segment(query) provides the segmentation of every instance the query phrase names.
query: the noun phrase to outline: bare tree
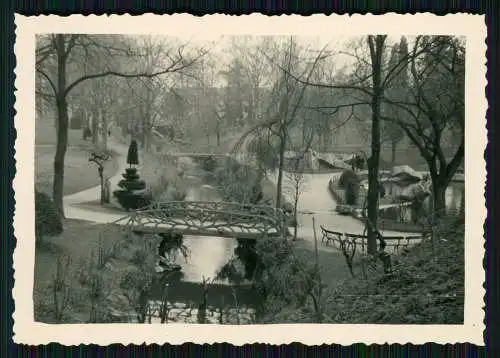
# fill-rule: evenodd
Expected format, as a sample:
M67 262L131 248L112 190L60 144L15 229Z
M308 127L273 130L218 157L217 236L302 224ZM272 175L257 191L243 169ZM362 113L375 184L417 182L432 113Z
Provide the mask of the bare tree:
M409 61L412 84L410 88L410 98L406 101L386 99L387 103L394 109L404 110L407 115L403 118L388 115L383 118L400 126L416 146L427 163L432 183L434 212L440 217L445 211L445 191L459 167L463 163L465 142L464 131L465 51L464 46L460 39L448 36L418 36L413 47ZM446 153L444 149L446 135L450 136L455 145L453 153Z
M306 188L307 179L304 176L304 155L300 155L293 159L292 167L290 171L287 171L286 176L288 180L291 184L290 190L293 201L294 230L293 237L295 241L297 239L298 221L298 206L301 195Z
M269 61L262 61L262 53L269 53L272 42L270 37L259 37L243 36L232 38L231 45L231 51L234 57L238 59L241 67L240 70L246 80L245 82L250 89L249 96L248 116L250 121L255 123L262 113L263 103L262 92L262 87L267 85L271 67Z
M53 200L56 210L64 218L63 199L64 171L64 164L68 143L68 99L71 92L77 86L86 81L109 76L116 76L126 78L150 78L181 71L193 64L203 55L205 51L201 51L187 59L184 55L185 46L179 46L175 51L167 52L165 63L157 70L132 71L132 72L123 71L116 66L117 58L134 58L134 62L142 59L143 55L139 50L124 46L122 42L117 46L117 39L109 36L96 36L80 34L52 34L38 39L36 51L36 70L38 78L48 83L54 94L57 111L57 142L54 163ZM88 54L100 58L108 68L91 73L82 73L79 62ZM76 66L80 71L75 71L70 75L68 69Z
M299 114L303 109L302 105L306 91L307 85L315 67L322 57L323 54L321 50L314 59L309 62L301 72L300 76L305 76L306 80L302 83L298 83L292 73L296 71L300 66L300 50L297 42L294 37L290 37L285 43L283 48L274 58L266 54L262 54L275 66L284 71L278 71L278 75L271 90L270 99L266 113L264 114L265 120L254 126L242 135L235 147L235 149L240 147L247 137L258 132L263 128L267 130L278 139L278 171L276 197L276 207L281 209L282 203L283 172L286 148L290 140L290 129L295 122Z
M355 59L357 66L354 66L354 71L348 76L338 79L332 83L315 83L290 73L289 69L281 66L282 70L290 74L297 82L307 85L322 88L328 88L334 90L342 90L349 94L350 99L345 103L328 106L322 106L321 110L337 111L341 108L352 108L351 115L354 111L353 108L369 106L371 114L371 155L368 159L369 183L367 206L367 220L372 224L368 226L368 253L373 254L377 251L377 233L379 186L379 179L378 181L381 144L381 122L386 119L381 112L381 103L395 103L388 99L385 92L391 83L407 66L410 59L419 57L426 51L426 47L420 47L409 53L400 57L397 61L392 62L389 67L385 60L387 50L389 46L387 42L387 36L381 35L368 35L363 41L368 46L364 47L361 43L355 44L353 52L347 54ZM359 48L367 48L368 52L364 54ZM356 117L352 114L347 120ZM428 47L434 47L430 43ZM412 141L412 136L408 135Z
M409 85L408 67L405 63L394 79L388 86L386 93L386 97L392 100L406 101L408 99ZM391 149L391 162L393 166L396 165L396 151L398 143L402 141L404 137L404 130L398 125L389 121L385 121L382 125L382 135L384 139L389 141ZM388 65L388 68L393 68L400 62L402 58L408 58L408 44L406 38L402 36L399 45L395 45L392 49ZM395 108L384 102L382 104L382 113L390 112L391 116L401 119L408 115L404 111L399 108Z
M368 219L376 226L368 225L367 235L368 233L367 253L374 254L377 250L376 242L377 238L377 232L376 227L378 219L379 185L379 174L380 152L381 147L380 142L380 127L381 105L381 100L384 95L384 90L382 74L382 59L386 37L385 35L380 35L374 36L370 35L367 39L370 51L371 64L372 68L372 95L371 102L372 116L371 155L368 161L368 183L369 185L367 197L368 202L367 209Z

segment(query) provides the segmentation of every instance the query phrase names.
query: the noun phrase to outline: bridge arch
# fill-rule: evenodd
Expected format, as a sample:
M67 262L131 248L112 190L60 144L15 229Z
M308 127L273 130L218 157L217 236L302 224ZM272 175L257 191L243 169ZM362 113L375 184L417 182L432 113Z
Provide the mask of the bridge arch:
M261 239L267 237L285 237L287 232L287 217L282 210L269 206L224 202L196 201L170 201L166 202L159 202L132 212L123 219L131 231L144 234L159 234L175 231L186 235L226 237L244 239Z

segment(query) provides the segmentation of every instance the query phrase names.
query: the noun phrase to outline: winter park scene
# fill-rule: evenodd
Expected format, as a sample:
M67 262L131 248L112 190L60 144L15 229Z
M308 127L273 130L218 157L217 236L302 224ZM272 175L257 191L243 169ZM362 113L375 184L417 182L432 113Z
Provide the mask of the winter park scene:
M464 320L464 238L465 216L464 153L465 38L452 36L404 36L374 35L322 38L295 36L222 36L211 41L160 35L108 35L52 33L36 36L35 200L36 247L33 297L35 321L46 323L105 323L166 324L174 323L243 324L303 323L462 324Z

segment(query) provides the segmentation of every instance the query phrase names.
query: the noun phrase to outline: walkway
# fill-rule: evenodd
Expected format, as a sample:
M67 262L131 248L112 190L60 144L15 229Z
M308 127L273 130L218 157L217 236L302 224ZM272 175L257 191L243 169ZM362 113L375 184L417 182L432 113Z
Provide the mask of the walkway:
M81 203L87 203L92 200L97 200L100 196L100 185L92 188L64 197L65 218L83 220L102 224L114 222L121 225L132 224L141 231L147 231L164 232L171 229L177 229L188 235L234 237L248 238L261 237L266 233L273 236L279 233L279 228L275 225L276 218L267 214L248 212L234 208L236 204L208 203L193 201L185 202L185 215L165 218L164 211L151 210L146 213L138 213L114 212L110 209L100 208L95 209L82 207ZM122 174L127 166L122 153L127 153L128 147L116 141L108 138L108 148L120 154L118 158L119 167L117 172L113 177L109 178L111 191L115 189L122 178ZM202 205L225 206L218 211L210 210L202 210ZM220 220L220 215L226 215L228 220ZM111 197L111 201L119 207L115 199ZM259 214L263 218L252 217ZM264 209L254 208L261 211ZM231 221L235 222L232 226Z
M298 231L298 237L314 242L314 233L312 221L313 215L315 219L317 235L319 240L321 236L320 225L332 231L344 232L354 234L363 234L365 227L360 221L350 216L338 214L335 210L336 206L336 202L328 190L328 185L329 179L333 176L340 176L341 172L330 174L303 174L304 183L299 196L298 207L299 214L298 219L299 226ZM283 180L283 193L287 200L293 203L293 192L294 190L293 179L288 173L284 173ZM419 233L413 233L382 230L382 234L393 236L414 236ZM268 174L269 179L276 185L277 183L277 172Z
M331 230L363 235L364 226L360 221L349 216L339 215L335 210L336 204L328 190L328 181L334 175L340 175L340 173L333 174L304 174L305 183L299 198L298 236L309 241L314 241L314 235L312 221L312 216L315 216L318 239L321 237L319 225ZM98 223L111 223L128 216L127 212L115 213L110 211L86 209L78 205L93 200L97 200L100 196L100 186L92 188L64 197L64 208L66 218L83 220ZM128 146L109 138L107 147L122 155L118 159L119 166L116 175L110 178L111 189L116 188L122 174L127 166L122 153L127 153ZM286 172L283 179L283 192L289 201L294 202L292 193L293 187L292 178ZM411 236L416 234L391 231L382 231L383 234L397 236ZM269 178L272 182L277 183L277 173L270 173Z
M69 219L76 219L89 221L97 223L107 223L116 221L126 215L126 213L121 214L101 211L95 211L88 209L84 209L77 206L79 204L99 199L101 190L100 185L92 188L68 195L63 198L65 217ZM117 172L113 177L109 178L111 185L111 189L116 188L118 183L122 178L121 174L124 172L127 165L122 153L127 153L129 147L116 141L109 137L107 143L108 149L113 150L120 155L117 158L119 164Z

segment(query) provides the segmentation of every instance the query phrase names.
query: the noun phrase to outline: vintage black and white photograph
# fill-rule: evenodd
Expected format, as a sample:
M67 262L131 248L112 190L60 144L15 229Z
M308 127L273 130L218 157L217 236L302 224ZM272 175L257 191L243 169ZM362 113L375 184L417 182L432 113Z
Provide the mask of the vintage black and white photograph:
M482 165L482 155L466 162L466 120L481 123L481 110L474 119L466 116L467 35L434 33L345 33L217 34L210 36L155 33L151 34L64 32L55 31L35 34L33 111L34 145L34 187L22 187L23 191L34 190L34 254L32 299L34 322L46 324L103 324L114 323L143 325L199 324L216 325L332 324L423 325L463 325L465 318L466 274L465 227L471 213L465 196L467 172ZM482 246L482 232L475 232L477 246ZM481 145L472 138L467 145Z

